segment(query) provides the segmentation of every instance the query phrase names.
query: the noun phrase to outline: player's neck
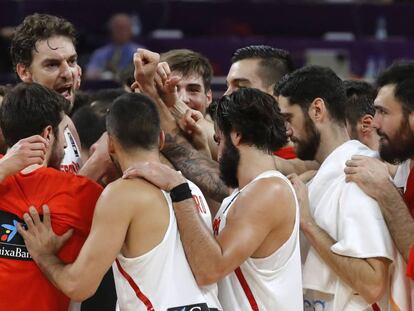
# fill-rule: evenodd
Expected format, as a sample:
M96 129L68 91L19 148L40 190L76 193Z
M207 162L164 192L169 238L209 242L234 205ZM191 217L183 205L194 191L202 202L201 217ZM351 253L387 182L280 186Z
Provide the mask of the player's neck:
M140 151L119 154L118 157L119 164L123 172L128 168L133 165L138 163L149 162L160 162L159 153L158 151L138 150Z
M332 125L326 130L320 132L321 138L319 147L315 156L315 160L321 164L335 149L346 142L350 140L348 132L344 126L340 126Z
M275 163L272 154L267 154L260 150L255 148L247 146L240 148L240 160L237 175L240 189L251 182L255 178L262 173L266 171L272 170L276 170ZM254 165L251 164L254 163Z

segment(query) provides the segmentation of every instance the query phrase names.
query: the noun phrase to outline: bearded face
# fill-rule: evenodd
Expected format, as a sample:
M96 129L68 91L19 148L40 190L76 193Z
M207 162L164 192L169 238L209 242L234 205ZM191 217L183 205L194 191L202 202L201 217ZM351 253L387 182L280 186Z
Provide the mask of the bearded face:
M228 187L234 188L238 188L239 184L237 177L237 172L240 160L240 155L239 151L232 142L229 136L225 139L223 149L221 156L219 160L220 173L220 177Z
M303 114L305 115L305 133L302 133L305 138L300 138L293 136L291 138L292 142L294 142L295 146L295 150L299 159L306 160L314 160L318 149L320 145L320 133L316 128L314 124L307 114Z
M410 127L409 123L408 116L404 116L400 126L392 137L388 135L379 129L377 131L380 138L380 145L379 149L380 157L387 162L395 164L401 163L411 157L414 153L414 135Z

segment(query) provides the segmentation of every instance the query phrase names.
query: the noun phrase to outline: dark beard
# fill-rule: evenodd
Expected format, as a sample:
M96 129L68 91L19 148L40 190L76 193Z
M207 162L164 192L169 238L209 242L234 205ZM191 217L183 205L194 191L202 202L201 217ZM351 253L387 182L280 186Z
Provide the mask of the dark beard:
M227 136L225 142L223 152L219 161L220 173L220 177L227 186L231 188L238 188L239 184L237 177L237 172L240 160L240 154L238 150L234 145L231 140L230 136Z
M60 170L60 166L65 154L63 151L63 153L58 151L57 146L58 146L57 141L58 140L55 140L52 146L52 150L48 163L48 167L50 167Z
M381 138L380 143L379 151L381 159L389 163L396 164L400 163L410 158L414 155L414 135L411 129L409 124L408 117L405 117L402 123L393 138L390 139L387 135L379 130L377 131Z
M294 140L296 152L297 156L302 160L314 160L318 149L320 145L320 134L317 130L314 124L305 113L305 130L307 134L307 140L300 140L296 139Z

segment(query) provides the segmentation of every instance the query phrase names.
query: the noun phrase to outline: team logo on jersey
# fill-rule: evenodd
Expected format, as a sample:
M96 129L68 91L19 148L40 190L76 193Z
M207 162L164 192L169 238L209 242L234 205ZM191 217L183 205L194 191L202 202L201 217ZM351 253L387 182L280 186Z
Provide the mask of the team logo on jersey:
M220 311L217 309L213 308L209 308L206 303L199 303L201 304L196 304L184 306L170 308L166 310L168 311Z
M18 234L17 229L17 223L23 223L23 221L12 214L0 210L0 258L12 259L17 260L32 260L32 259L25 245L23 238Z
M221 218L220 217L213 219L213 231L214 235L218 236L221 220Z

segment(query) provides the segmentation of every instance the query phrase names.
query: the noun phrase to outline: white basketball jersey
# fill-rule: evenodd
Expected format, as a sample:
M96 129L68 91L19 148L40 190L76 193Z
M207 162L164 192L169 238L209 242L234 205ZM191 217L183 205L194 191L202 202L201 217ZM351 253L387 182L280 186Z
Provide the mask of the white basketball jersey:
M217 284L211 285L207 287L199 288L187 261L181 241L171 200L169 194L162 191L168 203L170 217L168 228L162 241L150 251L145 254L135 258L127 258L119 254L113 266L113 270L120 311L138 311L142 310L171 311L191 311L222 310L217 295ZM200 215L211 230L212 226L209 208L200 190L193 183L189 182L190 187Z
M64 130L64 134L66 142L65 154L60 166L60 170L65 172L69 172L75 174L79 171L81 164L81 159L80 150L69 128L67 126Z
M277 171L268 171L259 175L241 190L237 190L230 196L224 200L214 220L213 228L216 235L223 230L226 224L226 219L227 215L238 196L244 189L257 180L263 178L279 178L285 181L289 186L295 196L296 206L296 212L294 228L289 238L281 247L268 257L264 258L249 258L237 269L218 282L219 290L219 298L224 310L252 310L271 311L275 310L288 311L292 311L303 310L303 304L301 270L301 264L299 242L299 208L294 190L287 178ZM277 203L277 197L274 202Z

